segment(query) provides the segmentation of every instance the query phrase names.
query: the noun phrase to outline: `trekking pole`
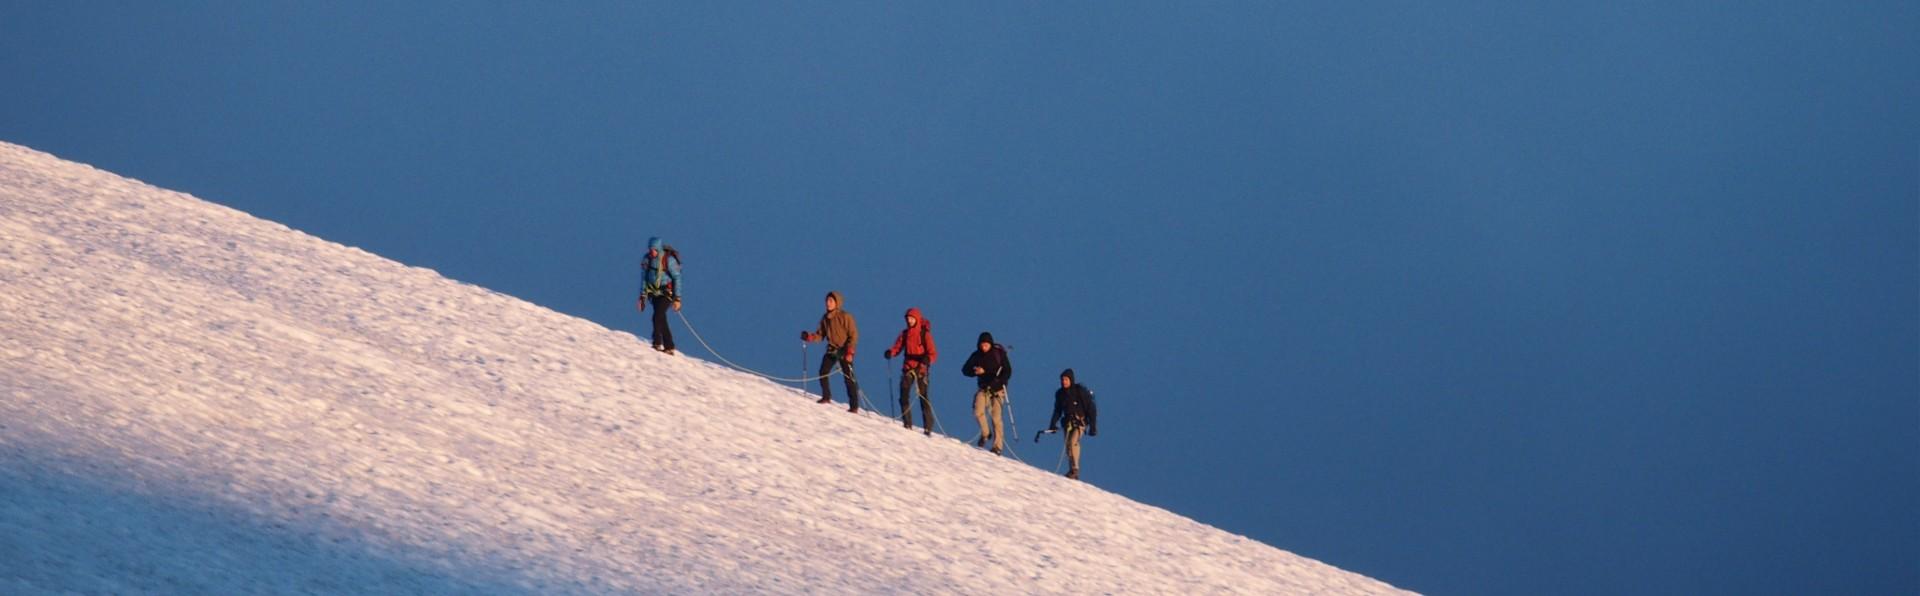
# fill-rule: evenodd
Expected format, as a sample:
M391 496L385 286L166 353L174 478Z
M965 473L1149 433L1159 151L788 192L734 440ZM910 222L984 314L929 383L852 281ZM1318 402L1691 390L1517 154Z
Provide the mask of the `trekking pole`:
M1018 455L1014 447L1017 443L1017 438L1019 434L1016 417L1012 405L1011 393L1010 388L1005 388L1003 392L1005 396L1005 402L1003 406L1006 412L1008 418L1010 434L1015 439L1007 445L1008 451L1016 461L1025 462Z
M884 358L886 367L888 371L887 376L887 386L882 388L885 391L892 392L893 378L891 370L891 360L890 356ZM888 400L889 412L892 412L892 399ZM890 414L893 418L899 418L899 416Z
M807 366L809 351L807 342L803 341L802 346L803 357L800 378L804 379L807 375ZM806 387L806 383L803 379L798 384L803 394L807 392Z
M1003 406L1006 412L1012 436L1016 437L1016 443L1019 432L1017 425L1017 417L1014 413L1010 388L1002 390L1005 396L1005 403Z

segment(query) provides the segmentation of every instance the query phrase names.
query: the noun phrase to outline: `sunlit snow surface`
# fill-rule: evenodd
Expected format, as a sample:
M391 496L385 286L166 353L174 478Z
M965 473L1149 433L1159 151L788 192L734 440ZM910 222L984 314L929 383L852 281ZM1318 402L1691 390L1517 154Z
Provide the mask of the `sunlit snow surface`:
M949 438L925 438L882 418L815 404L796 391L693 358L660 356L632 335L317 238L221 206L0 142L0 593L715 593L1383 593L1393 587L986 453Z

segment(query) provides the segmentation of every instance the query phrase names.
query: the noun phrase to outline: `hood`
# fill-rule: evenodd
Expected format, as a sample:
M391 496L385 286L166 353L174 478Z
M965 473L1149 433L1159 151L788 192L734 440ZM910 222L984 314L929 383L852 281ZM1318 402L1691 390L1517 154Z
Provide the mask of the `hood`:
M664 246L664 242L661 238L656 236L657 237L651 237L648 241L648 250L651 252L658 252L662 250Z
M846 302L843 296L837 291L831 291L827 293L826 297L831 298L835 301L838 309L845 309Z
M926 324L926 320L919 309L915 307L907 309L904 316L915 318L917 326Z
M1070 368L1063 370L1060 376L1071 381L1077 382L1074 371Z
M987 343L991 344L995 343L990 332L981 332L976 343Z

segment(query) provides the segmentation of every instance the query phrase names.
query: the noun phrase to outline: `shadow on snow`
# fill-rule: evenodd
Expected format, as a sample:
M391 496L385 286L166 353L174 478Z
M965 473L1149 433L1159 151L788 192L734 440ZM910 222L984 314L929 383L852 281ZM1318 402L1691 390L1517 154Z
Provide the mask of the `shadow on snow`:
M460 568L458 563L435 562L377 547L364 533L339 523L273 520L199 497L156 494L120 486L110 479L85 477L64 471L76 464L25 452L17 446L0 446L0 593L458 593L521 594L537 592L530 581L493 569Z

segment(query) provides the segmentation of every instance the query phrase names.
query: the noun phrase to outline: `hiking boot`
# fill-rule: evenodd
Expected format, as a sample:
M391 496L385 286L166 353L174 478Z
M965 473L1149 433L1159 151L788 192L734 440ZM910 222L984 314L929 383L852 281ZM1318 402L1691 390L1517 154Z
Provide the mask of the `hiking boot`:
M999 447L995 447L990 449L991 453L998 455L1002 454L1002 449Z
M906 419L902 421L904 427L910 430L912 427L912 423L911 419Z
M1078 480L1079 478L1079 470L1076 468L1070 468L1066 474L1066 478Z
M833 398L829 397L823 397L816 401L816 403L823 404L831 403Z
M849 413L857 413L860 411L857 405L855 405L848 408Z
M677 351L673 348L667 348L662 351L667 355L672 356L677 355Z
M932 433L931 428L926 428L924 431L925 436L929 437L930 438Z
M985 437L983 436L976 439L976 447L985 447Z

